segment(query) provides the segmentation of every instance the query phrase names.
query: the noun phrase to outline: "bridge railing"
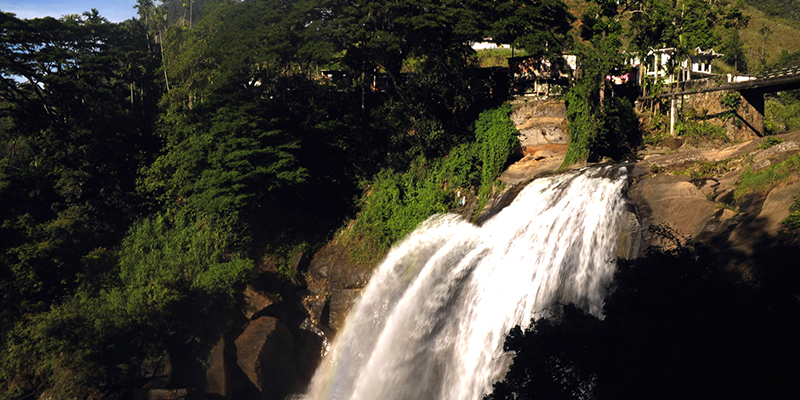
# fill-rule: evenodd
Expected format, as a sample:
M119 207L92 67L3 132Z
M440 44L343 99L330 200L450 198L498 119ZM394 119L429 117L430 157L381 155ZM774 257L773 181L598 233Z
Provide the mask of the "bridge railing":
M756 79L766 79L800 74L800 65L791 66L766 70L756 75Z

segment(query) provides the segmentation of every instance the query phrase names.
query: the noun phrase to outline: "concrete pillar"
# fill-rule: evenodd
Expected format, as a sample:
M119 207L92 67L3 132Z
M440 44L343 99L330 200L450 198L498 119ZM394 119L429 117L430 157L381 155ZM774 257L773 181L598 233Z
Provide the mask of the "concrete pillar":
M756 90L748 90L740 92L745 102L740 105L740 114L748 127L751 130L758 136L764 136L764 116L765 106L764 93Z
M675 127L677 116L677 105L676 96L675 98L674 96L670 98L670 136L674 137L676 136L675 131Z

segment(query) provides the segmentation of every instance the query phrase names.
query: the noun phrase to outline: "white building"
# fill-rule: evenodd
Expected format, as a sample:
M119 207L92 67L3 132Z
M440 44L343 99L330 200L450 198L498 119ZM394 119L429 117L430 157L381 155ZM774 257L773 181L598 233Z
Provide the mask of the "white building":
M494 49L499 48L504 48L509 49L512 47L508 44L501 44L499 45L490 41L493 39L490 37L488 38L484 38L484 41L480 42L470 42L469 44L473 50L477 51L484 50Z
M669 84L694 79L709 77L713 75L712 68L712 61L724 55L714 51L713 49L703 50L698 47L694 49L689 57L677 63L673 59L677 51L675 48L663 48L650 50L647 55L644 64L636 57L631 60L631 65L643 67L643 76L654 80L662 79L665 84Z

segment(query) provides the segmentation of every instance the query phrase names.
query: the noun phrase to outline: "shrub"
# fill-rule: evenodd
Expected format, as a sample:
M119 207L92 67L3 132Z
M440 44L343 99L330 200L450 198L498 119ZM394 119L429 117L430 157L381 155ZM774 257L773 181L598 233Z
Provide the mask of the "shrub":
M800 195L796 196L793 204L790 208L791 213L790 216L783 220L782 223L786 229L787 233L791 234L800 238Z
M631 153L642 143L642 136L639 126L639 120L630 101L622 97L607 98L603 106L601 117L601 125L591 141L591 158L604 156L619 160Z
M730 143L731 139L728 137L724 128L706 121L697 122L695 121L689 121L677 124L677 134L686 138L687 142L694 145L706 142L717 143Z
M380 172L368 187L362 200L362 209L345 240L351 249L351 254L355 262L366 264L374 264L386 253L392 244L415 229L418 224L435 213L444 213L458 206L457 193L465 195L480 184L476 144L466 144L455 147L447 157L430 161L421 156L403 174L388 169Z
M509 118L511 110L510 105L505 104L500 107L482 112L475 123L475 142L456 146L444 158L430 159L420 156L403 172L387 169L381 171L369 185L362 200L361 211L345 239L355 262L369 264L377 262L388 250L391 245L415 229L418 224L433 214L447 212L459 206L459 200L469 193L479 192L478 211L484 206L491 192L494 182L507 164L518 141L518 132Z
M737 92L729 92L720 97L720 101L723 106L730 110L736 110L739 106L741 102L741 95Z
M792 97L788 95L784 95L777 99L768 99L765 103L765 129L767 134L772 135L792 132L800 129L800 101L796 100Z
M685 173L690 176L694 180L707 178L720 175L731 170L728 164L730 160L728 159L718 161L711 161L707 162L703 161L694 164L686 169Z
M776 137L767 137L766 140L757 146L757 149L766 149L776 145L784 142L784 140L780 138Z
M476 143L478 147L482 167L481 174L480 201L481 205L485 204L491 191L491 185L507 164L514 148L519 144L518 132L509 117L511 110L510 105L506 103L497 108L485 111L480 114L475 124Z
M771 166L763 171L754 172L748 167L742 175L741 181L737 186L735 193L737 199L749 193L764 193L794 175L800 173L800 153L776 165Z
M19 397L24 393L31 393L41 382L50 388L48 394L55 398L82 398L93 397L131 385L141 378L139 367L145 359L159 356L167 345L178 343L192 362L199 363L218 339L234 301L236 288L246 280L253 266L253 261L228 252L225 235L203 220L184 214L173 216L161 214L140 221L131 228L122 244L117 264L115 255L103 250L97 250L87 257L86 264L99 263L106 266L89 270L100 275L84 278L103 287L84 285L74 294L45 312L28 315L16 325L6 339L4 351L0 355L0 382L11 383L0 391L0 396Z
M593 105L594 101L594 92L597 91L597 86L589 79L585 78L578 81L566 94L567 116L570 140L564 160L559 170L563 170L572 165L585 162L588 158L590 154L591 139L596 136L599 124L599 121L595 115L596 111Z

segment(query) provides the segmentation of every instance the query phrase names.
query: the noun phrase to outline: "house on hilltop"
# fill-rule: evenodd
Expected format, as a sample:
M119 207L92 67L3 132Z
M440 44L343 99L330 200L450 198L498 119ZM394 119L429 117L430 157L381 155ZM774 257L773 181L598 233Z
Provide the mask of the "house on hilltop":
M677 48L668 48L654 49L649 51L643 63L635 56L631 61L632 66L639 66L641 71L640 80L645 77L655 81L661 79L665 84L669 84L697 79L707 78L713 76L712 67L712 61L724 55L711 49L707 50L703 50L698 47L691 51L689 57L679 61L675 60L677 52Z

